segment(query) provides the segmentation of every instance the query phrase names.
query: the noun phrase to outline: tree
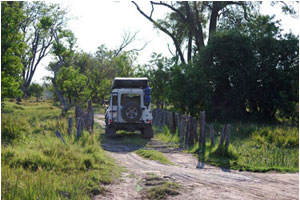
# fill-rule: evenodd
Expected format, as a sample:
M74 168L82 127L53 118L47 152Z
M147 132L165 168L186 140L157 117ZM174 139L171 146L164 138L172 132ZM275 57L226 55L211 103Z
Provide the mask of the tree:
M192 59L192 53L197 54L205 45L205 39L207 35L209 40L217 28L217 22L229 13L235 12L238 13L242 13L245 18L251 17L251 12L257 3L252 2L232 1L224 1L202 2L204 1L192 2L183 1L177 2L162 2L164 1L156 2L150 1L152 9L150 15L148 15L140 8L136 2L132 1L132 3L136 6L137 10L157 28L168 35L172 40L176 50L176 54L179 57L182 64L189 63ZM169 8L171 12L165 20L155 20L152 16L156 6L163 6ZM185 48L188 50L186 58L183 53ZM209 28L208 34L204 29L208 24ZM234 6L238 7L240 9L230 9ZM186 48L185 43L188 47Z
M69 30L58 30L58 31L54 33L55 42L53 44L53 48L52 52L55 57L56 55L56 61L50 63L48 67L48 70L52 71L54 75L52 77L47 78L52 81L54 92L59 101L61 106L62 106L62 115L65 115L66 113L70 108L68 103L63 93L59 89L59 87L57 83L57 77L60 70L63 66L71 66L72 61L74 53L73 49L76 42L76 38L75 38L73 33Z
M24 40L28 46L27 51L22 57L22 62L25 68L23 70L23 83L22 90L25 97L27 94L27 90L32 80L34 74L42 59L48 55L55 40L54 37L55 32L57 32L62 29L65 24L66 20L65 16L66 12L62 10L58 4L50 4L43 2L26 2L24 10L25 10L26 18L24 22L21 27L22 32L25 36Z
M79 69L75 69L72 65L68 67L61 67L58 73L56 83L60 92L66 97L69 103L73 105L86 102L89 98L90 90L87 86L87 84L88 78L84 75L79 72Z
M44 90L43 86L42 86L37 83L33 83L29 86L28 91L28 95L30 96L34 96L36 97L36 101L38 102Z
M1 2L1 92L2 100L7 97L12 98L18 97L22 96L22 92L20 89L21 81L21 77L22 71L24 67L22 64L20 57L25 52L26 45L23 41L24 36L20 31L21 25L25 17L22 9L23 5L22 2Z
M257 120L264 121L273 121L277 112L286 118L295 119L297 115L298 91L299 45L298 38L291 34L285 35L281 35L278 22L274 22L272 17L266 16L259 16L246 24L230 30L222 30L216 33L209 42L207 46L199 56L200 61L205 68L205 71L208 76L213 89L212 98L212 104L210 113L215 117L223 119L227 118L238 119L243 119L251 117Z
M199 117L200 115L200 111L207 110L210 108L211 92L212 90L207 76L201 63L195 59L190 64L186 65L177 65L173 66L170 70L170 79L168 88L167 92L167 96L169 103L173 104L175 108L178 108L180 112Z
M152 100L156 102L156 107L159 108L164 108L165 105L167 101L167 88L169 84L170 80L170 68L173 64L173 61L164 57L160 54L153 53L151 57L150 64L144 67L148 69L148 75L146 75L149 79L149 84L151 88Z
M256 81L254 57L252 45L250 40L247 36L242 35L238 30L234 29L230 31L217 32L209 42L207 46L199 57L200 61L205 68L205 71L209 79L213 90L212 97L211 113L214 118L219 118L223 119L228 118L240 118L245 117L246 109L246 100L249 93L251 93L251 88Z
M246 32L251 39L254 48L256 64L255 72L257 81L254 93L257 95L249 98L250 109L261 119L268 120L272 120L279 109L285 117L289 117L296 118L296 104L298 101L298 94L299 86L298 82L299 64L299 39L292 34L282 35L280 29L279 22L274 22L272 17L266 16L261 16L250 22L246 31Z

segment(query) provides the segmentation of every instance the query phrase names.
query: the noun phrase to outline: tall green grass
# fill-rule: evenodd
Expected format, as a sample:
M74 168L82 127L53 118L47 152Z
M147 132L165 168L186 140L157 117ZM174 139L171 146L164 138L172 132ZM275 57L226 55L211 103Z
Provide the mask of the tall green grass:
M111 183L119 174L121 169L115 165L114 161L106 155L100 145L99 138L100 131L98 126L92 135L85 131L79 140L75 140L75 128L71 136L67 136L67 119L59 118L60 109L54 106L49 102L32 103L30 102L23 102L19 105L10 102L6 102L2 112L1 127L2 125L1 136L2 141L1 150L1 199L91 199L93 195L98 194L105 193L105 185ZM60 130L64 137L66 144L54 135L56 130Z

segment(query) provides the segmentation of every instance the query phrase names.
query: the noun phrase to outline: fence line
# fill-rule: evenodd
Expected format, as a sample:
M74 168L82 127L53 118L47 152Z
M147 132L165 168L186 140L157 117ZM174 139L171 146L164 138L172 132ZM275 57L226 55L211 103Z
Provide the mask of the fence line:
M170 131L174 135L177 129L178 130L180 139L180 143L186 146L190 146L197 142L198 140L197 130L198 128L198 122L196 118L194 117L189 116L177 113L178 112L171 112L166 110L160 109L153 109L152 113L153 115L153 124L154 126L158 126L160 129L166 126Z
M177 112L172 112L165 110L156 108L152 110L153 118L153 126L157 126L161 129L166 126L170 131L174 135L177 129L180 139L180 143L186 147L194 145L195 143L199 143L199 147L205 147L206 141L206 116L204 111L201 112L201 118L198 120L194 117L189 116L181 114ZM230 125L228 124L224 126L221 136L219 147L223 146L224 141L226 142L225 149L228 150L229 139ZM212 124L208 125L209 131L209 135L211 143L214 147L215 143L215 132L214 128Z

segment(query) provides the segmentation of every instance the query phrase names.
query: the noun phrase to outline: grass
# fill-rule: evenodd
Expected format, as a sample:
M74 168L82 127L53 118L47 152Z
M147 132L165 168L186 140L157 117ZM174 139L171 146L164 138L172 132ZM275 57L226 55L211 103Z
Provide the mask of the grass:
M135 153L140 156L146 159L153 160L157 161L161 163L170 165L174 165L164 154L158 151L154 150L152 150L140 149L135 152Z
M100 145L99 138L100 128L96 127L94 134L90 135L88 132L84 132L82 137L77 141L75 139L75 127L71 136L67 136L67 119L57 117L61 112L59 108L53 106L51 102L37 102L23 101L21 105L11 102L5 102L2 108L1 129L1 138L2 142L1 149L1 199L71 199L90 199L96 194L106 193L105 185L114 181L122 170L116 166L113 160L105 154ZM60 130L64 137L66 145L58 138L54 135L56 130Z
M299 172L299 136L298 129L294 127L284 126L274 126L251 124L233 124L231 129L230 144L227 154L223 154L225 153L224 147L218 149L218 145L219 137L217 137L217 145L213 146L208 141L203 159L209 164L221 167L242 170L257 172L277 171L282 172ZM193 153L197 152L198 148L198 143L192 147L189 148L188 152ZM218 132L216 136L220 135L222 125L216 125L215 128Z
M214 126L216 132L215 137L216 145L212 146L208 137L208 126L206 130L207 135L205 152L200 155L202 161L218 167L257 172L277 171L280 172L299 172L299 131L297 127L295 127L284 125L261 125L254 123L236 123L232 124L230 139L230 143L227 154L225 152L224 147L218 148L219 139L224 125L215 122ZM181 146L178 134L172 135L165 126L162 131L155 127L155 139L165 142L169 142L173 143L173 146ZM197 158L199 149L198 142L195 142L195 146L188 147L187 152L193 153Z
M141 192L143 196L144 199L153 200L164 200L168 199L169 196L175 196L179 194L179 189L180 191L181 186L173 181L170 181L166 179L160 177L154 174L149 174L144 180L144 187L143 187Z
M176 134L172 135L168 128L166 126L162 129L157 128L159 127L153 126L154 134L155 132L154 139L164 142L168 143L173 147L178 147L180 142L180 140L179 135L177 130Z

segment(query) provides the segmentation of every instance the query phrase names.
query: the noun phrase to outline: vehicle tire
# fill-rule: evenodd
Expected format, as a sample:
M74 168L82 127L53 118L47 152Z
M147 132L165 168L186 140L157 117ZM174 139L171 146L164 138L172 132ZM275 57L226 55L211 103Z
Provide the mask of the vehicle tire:
M116 135L116 129L114 128L106 127L105 130L105 136L110 137L115 137Z
M123 107L121 111L122 118L127 122L135 122L141 119L142 111L139 105L135 103L131 102L123 106Z
M147 127L143 129L142 132L142 137L146 139L150 139L153 138L153 131L152 127Z

